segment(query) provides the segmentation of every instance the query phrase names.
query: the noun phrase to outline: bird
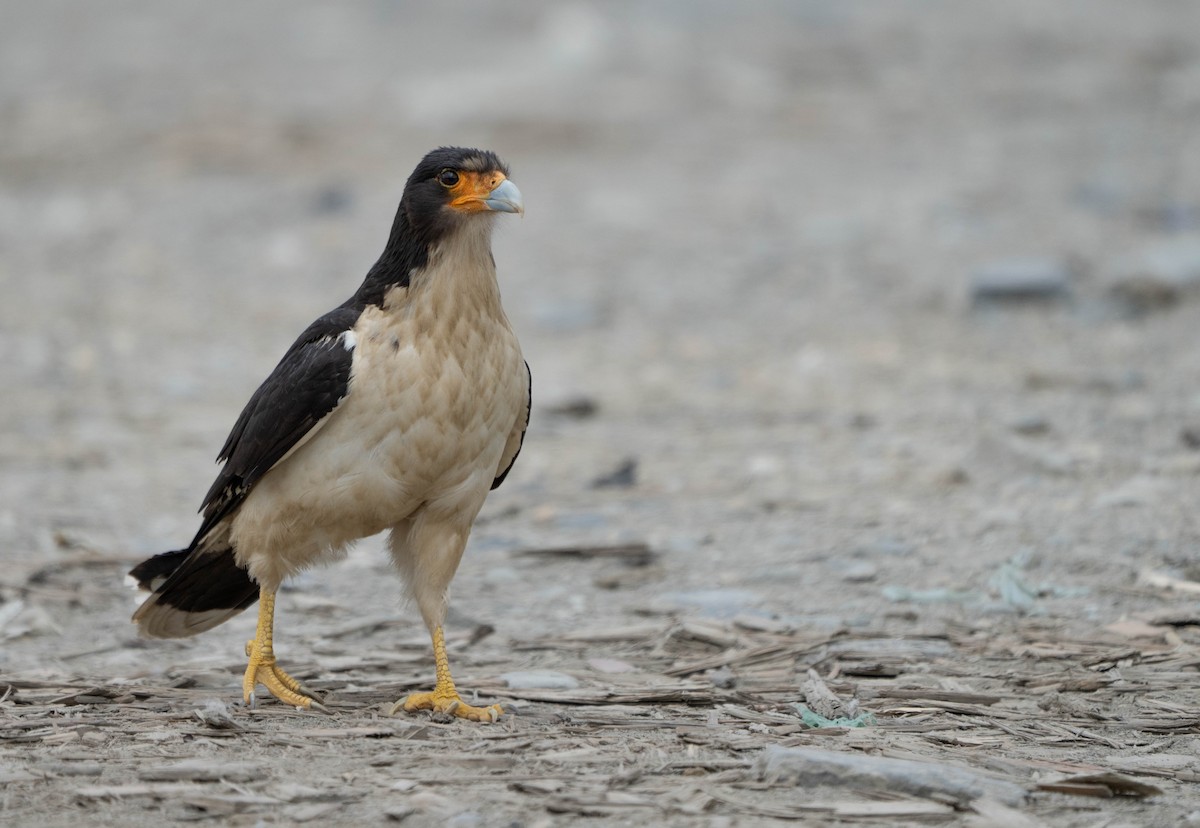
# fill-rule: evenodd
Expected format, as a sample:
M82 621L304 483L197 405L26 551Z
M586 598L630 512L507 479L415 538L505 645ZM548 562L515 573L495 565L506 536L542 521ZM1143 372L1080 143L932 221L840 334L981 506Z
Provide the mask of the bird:
M397 700L390 712L430 710L473 721L494 722L504 711L498 703L478 708L461 699L451 675L443 628L449 586L460 562L472 525L489 492L505 481L522 447L530 413L533 380L502 304L490 239L499 214L524 214L523 198L500 157L488 150L442 146L424 156L407 180L384 250L351 298L309 324L250 398L219 453L220 471L203 500L201 525L187 548L152 556L129 571L136 586L150 593L131 618L144 637L185 638L215 627L258 602L257 634L246 646L247 665L242 684L244 703L254 706L259 684L284 704L325 711L321 696L278 666L273 643L276 594L288 576L336 558L354 541L386 531L388 552L431 636L436 676L434 689Z

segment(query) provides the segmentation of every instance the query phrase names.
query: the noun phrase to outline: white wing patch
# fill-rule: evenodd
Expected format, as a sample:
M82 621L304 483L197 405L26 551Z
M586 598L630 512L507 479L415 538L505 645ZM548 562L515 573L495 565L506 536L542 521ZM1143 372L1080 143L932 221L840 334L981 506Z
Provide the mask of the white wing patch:
M353 330L347 330L338 335L337 339L339 340L346 351L353 351L357 344L357 338Z

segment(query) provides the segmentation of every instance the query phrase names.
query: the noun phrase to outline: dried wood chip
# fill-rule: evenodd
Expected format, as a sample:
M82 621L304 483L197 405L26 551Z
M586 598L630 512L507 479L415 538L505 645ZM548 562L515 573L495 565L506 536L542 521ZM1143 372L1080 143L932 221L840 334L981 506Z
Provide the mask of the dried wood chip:
M1132 639L1161 639L1169 629L1162 626L1156 626L1141 620L1133 619L1122 619L1122 620L1106 625L1105 630L1123 638Z
M254 808L260 808L266 806L278 806L278 802L272 798L248 793L237 793L225 794L201 792L181 796L178 801L184 805L201 810L209 814L222 815L231 815Z
M1123 662L1136 662L1142 655L1142 650L1133 648L1126 648L1118 650L1099 653L1088 656L1080 661L1083 666L1102 671L1108 670L1119 665Z
M47 765L45 769L51 773L61 776L99 776L103 773L104 765L93 762L86 761L82 762L58 762Z
M627 661L619 659L607 658L591 658L586 662L590 667L599 672L607 674L616 674L637 672L638 668Z
M146 781L169 782L185 781L198 782L216 782L220 781L241 782L253 781L264 778L267 774L262 765L255 763L195 758L142 768L137 774L137 778Z
M927 801L861 802L843 802L829 803L825 806L833 816L848 819L916 819L924 817L944 817L953 815L954 809L951 805Z
M563 795L552 798L545 803L546 809L552 813L572 813L584 816L626 816L631 810L647 808L662 809L658 799L620 791L608 791L597 795Z
M692 705L712 704L717 696L710 685L680 684L651 686L640 688L582 688L578 690L565 691L508 688L504 692L506 696L525 700L559 704L578 705L639 704L657 704L680 703Z
M967 819L966 824L971 828L1042 828L1042 822L1000 802L985 797L972 803L971 807L975 814Z
M896 678L905 672L910 662L899 660L890 662L876 661L838 661L837 666L838 671L841 675L872 678Z
M1116 679L1110 676L1101 674L1092 676L1082 676L1062 681L1057 687L1058 692L1095 692L1111 685Z
M589 630L574 630L558 636L550 637L517 645L517 649L541 649L578 643L592 643L626 641L639 641L656 639L662 636L665 630L661 623L639 624L598 628Z
M1110 759L1108 763L1117 770L1128 773L1166 777L1178 777L1180 772L1189 770L1200 764L1196 756L1183 754L1170 754L1158 753L1139 756L1118 757Z
M797 658L820 649L830 641L827 637L802 643L782 644L771 644L739 651L729 652L666 669L664 673L671 676L683 676L715 669L726 666L744 668L751 665L774 661L794 662Z
M846 659L866 660L888 658L898 658L906 660L927 660L952 655L955 650L945 638L933 637L913 638L887 638L853 639L834 641L829 644L829 652Z
M972 705L993 705L1002 700L1001 696L990 694L919 688L882 687L868 688L864 687L860 691L860 695L864 698L887 698L907 700L948 702L952 703Z
M123 703L133 701L134 697L122 688L118 688L94 686L86 689L60 696L49 701L48 704L59 704L68 706L102 704Z
M510 787L515 790L525 793L529 793L541 795L546 795L554 793L562 789L564 785L564 781L557 779L530 779L510 783Z
M727 703L720 706L720 712L738 720L769 724L794 724L798 721L795 715L753 710L733 704Z
M740 639L738 634L730 630L725 624L699 619L687 619L680 622L679 626L672 632L672 637L688 638L721 647L734 647Z
M285 781L271 786L266 793L279 801L289 803L307 801L341 801L346 798L336 789L326 788L318 788L298 783ZM400 790L393 785L392 790Z
M598 748L584 746L542 753L540 759L545 762L558 763L586 763L600 761L607 761L608 757Z
M716 800L734 808L743 815L749 816L793 820L809 820L814 812L823 814L829 810L826 806L807 803L791 803L786 806L775 806L752 802L728 794L719 790L709 790L708 794Z
M742 629L756 632L777 633L781 634L793 632L794 627L793 623L768 617L744 613L735 616L732 620L733 625Z
M631 543L629 544L586 546L567 546L518 550L511 553L513 557L556 558L566 560L616 560L631 566L647 566L659 556L645 543Z
M821 677L815 670L809 669L806 678L801 686L805 702L812 711L827 720L848 719L858 715L858 706L856 701L849 703L843 703L829 688Z
M201 790L196 785L189 783L134 783L122 785L99 785L82 787L75 791L75 797L83 799L105 800L144 797L160 799L172 798Z
M1072 776L1059 780L1038 784L1039 790L1084 796L1107 798L1118 796L1147 797L1162 794L1162 790L1154 786L1117 773L1107 772Z
M292 807L286 811L287 816L292 822L303 823L331 817L343 807L339 802L322 802Z
M408 622L392 615L361 619L348 624L322 631L322 637L326 639L334 639L352 636L369 635L373 633L392 628L408 626ZM424 638L420 644L424 646Z
M1166 610L1149 615L1145 619L1149 624L1160 626L1182 627L1189 626L1200 626L1200 613L1193 608L1181 607Z
M1163 573L1150 570L1142 570L1138 575L1139 582L1157 588L1192 594L1200 594L1200 582L1181 579Z
M680 727L676 732L680 739L686 743L702 745L733 751L759 750L771 743L774 738L772 734L741 735L724 731L707 728L694 728Z
M218 700L209 700L202 707L192 711L192 715L203 724L215 730L239 732L245 729L232 718L225 703Z
M364 727L330 728L315 728L298 731L305 739L324 739L331 740L369 738L389 738L397 735L396 729L388 727Z

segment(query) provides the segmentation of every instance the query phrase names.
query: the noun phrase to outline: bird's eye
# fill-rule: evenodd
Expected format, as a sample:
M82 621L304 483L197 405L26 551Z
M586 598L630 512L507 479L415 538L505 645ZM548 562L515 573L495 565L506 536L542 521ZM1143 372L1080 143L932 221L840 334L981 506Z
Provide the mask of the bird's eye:
M456 171L449 169L445 169L438 174L437 179L441 185L448 188L457 185L459 181L459 175Z

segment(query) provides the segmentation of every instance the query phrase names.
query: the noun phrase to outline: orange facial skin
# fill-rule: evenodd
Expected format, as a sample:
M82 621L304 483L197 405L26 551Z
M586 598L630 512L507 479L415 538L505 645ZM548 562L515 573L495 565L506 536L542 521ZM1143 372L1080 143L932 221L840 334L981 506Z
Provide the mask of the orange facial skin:
M459 182L449 189L452 196L450 207L465 212L477 212L488 211L492 209L485 203L492 191L506 180L506 176L498 171L477 172L459 171Z

